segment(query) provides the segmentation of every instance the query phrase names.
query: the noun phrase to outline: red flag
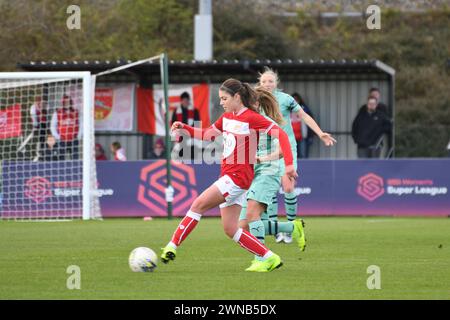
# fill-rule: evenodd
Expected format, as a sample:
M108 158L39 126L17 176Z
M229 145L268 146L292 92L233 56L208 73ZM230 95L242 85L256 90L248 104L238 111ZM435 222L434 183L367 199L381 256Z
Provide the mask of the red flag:
M17 104L6 108L0 111L0 139L4 139L21 136L22 134L21 125L22 127L21 118L21 108L20 104Z
M138 131L147 134L155 134L156 132L155 114L153 98L153 89L146 89L138 87L137 90L137 101L138 123Z
M206 128L210 126L209 111L209 88L208 84L199 84L201 85L196 85L192 87L193 95L193 104L196 109L198 109L200 115L200 119L202 122L202 128Z
M137 88L138 131L147 134L165 135L163 94L162 90L156 90ZM208 84L200 84L198 85L188 85L174 89L169 89L169 102L171 111L172 113L180 102L180 94L185 91L191 93L193 106L199 111L200 119L202 122L202 127L205 128L210 126L209 110L209 88Z

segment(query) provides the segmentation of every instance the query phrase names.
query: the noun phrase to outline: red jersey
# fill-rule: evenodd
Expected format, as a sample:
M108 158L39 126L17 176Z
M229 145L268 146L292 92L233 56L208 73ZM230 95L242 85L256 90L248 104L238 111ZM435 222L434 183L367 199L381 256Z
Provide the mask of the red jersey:
M58 123L58 131L60 135L62 141L72 141L76 139L79 131L79 115L77 110L66 110L60 109L57 111Z
M214 123L212 127L222 132L224 145L223 156L221 166L221 176L228 175L233 181L237 185L243 189L249 189L254 176L253 166L256 154L259 134L261 132L267 132L275 125L260 114L247 108L243 108L237 113L233 113L229 112L225 113Z

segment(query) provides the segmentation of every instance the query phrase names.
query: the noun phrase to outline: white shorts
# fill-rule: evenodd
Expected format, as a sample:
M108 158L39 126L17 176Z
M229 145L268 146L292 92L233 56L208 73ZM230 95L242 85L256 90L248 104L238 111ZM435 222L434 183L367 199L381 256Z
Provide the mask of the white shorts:
M236 185L233 181L228 175L224 175L217 180L214 184L219 190L224 197L226 201L218 206L221 208L227 207L236 204L242 207L246 202L246 196L247 190L243 189Z

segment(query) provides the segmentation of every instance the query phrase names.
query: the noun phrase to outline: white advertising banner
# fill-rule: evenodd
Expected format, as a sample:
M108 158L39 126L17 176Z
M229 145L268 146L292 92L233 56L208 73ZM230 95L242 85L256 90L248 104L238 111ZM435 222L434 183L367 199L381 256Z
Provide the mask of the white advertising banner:
M131 131L133 128L133 117L135 89L135 84L127 84L125 85L117 85L109 87L100 87L95 89L95 131Z

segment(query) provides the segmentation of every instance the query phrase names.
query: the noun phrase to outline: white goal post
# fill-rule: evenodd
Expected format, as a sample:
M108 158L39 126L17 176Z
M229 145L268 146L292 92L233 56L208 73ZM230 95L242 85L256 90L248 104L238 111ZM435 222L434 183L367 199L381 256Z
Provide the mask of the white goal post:
M94 149L95 142L94 129L94 99L95 81L89 72L0 72L0 219L81 219L86 220L101 217L96 189L97 185Z

